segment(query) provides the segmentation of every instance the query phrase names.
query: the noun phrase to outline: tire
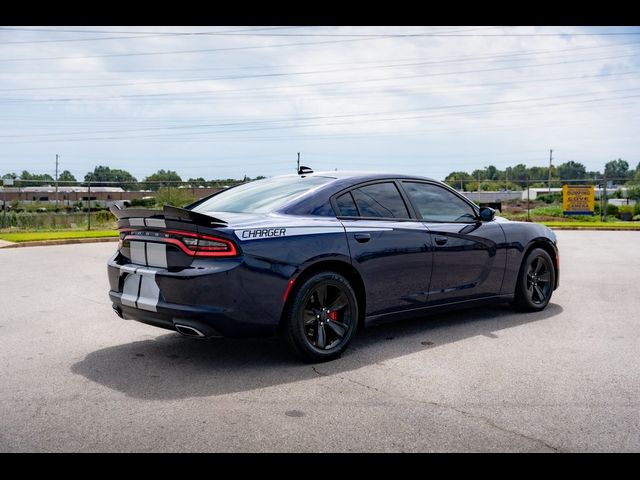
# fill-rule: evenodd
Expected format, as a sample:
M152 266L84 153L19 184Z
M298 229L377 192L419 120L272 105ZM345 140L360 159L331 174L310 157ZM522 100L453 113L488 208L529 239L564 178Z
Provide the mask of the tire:
M543 310L548 304L551 298L554 289L556 274L553 261L548 253L543 248L536 248L531 251L524 260L520 270L513 303L515 308L520 311L526 311L531 312Z
M336 359L345 351L356 332L358 323L358 304L354 290L347 279L337 272L318 272L305 280L292 293L292 297L285 315L282 336L286 345L293 353L306 362L318 363Z

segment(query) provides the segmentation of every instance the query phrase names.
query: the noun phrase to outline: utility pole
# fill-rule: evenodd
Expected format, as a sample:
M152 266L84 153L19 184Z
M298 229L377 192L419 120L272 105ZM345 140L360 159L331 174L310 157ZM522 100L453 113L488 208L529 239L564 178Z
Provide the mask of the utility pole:
M551 191L551 177L552 159L552 154L553 150L551 148L550 153L549 167L548 182L549 182L548 187L548 192L550 195Z
M88 226L87 230L91 230L91 176L88 182L88 193L87 197L88 201L88 218L87 216L88 222Z
M606 174L604 174L603 177L603 189L601 192L602 202L601 211L602 215L602 219L605 223L606 221L607 199L607 191L606 193L607 185Z
M530 179L528 175L527 178L527 221L530 221Z
M56 158L55 177L55 208L57 212L58 206L58 159L59 155L57 154L56 153Z
M298 152L297 155L297 166L296 173L298 173L300 169L300 152Z

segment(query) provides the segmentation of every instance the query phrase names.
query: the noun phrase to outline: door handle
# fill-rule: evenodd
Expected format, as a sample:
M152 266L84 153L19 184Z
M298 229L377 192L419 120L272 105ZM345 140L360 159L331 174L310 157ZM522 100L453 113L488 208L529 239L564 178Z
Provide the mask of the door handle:
M435 242L438 246L442 246L446 244L448 240L448 238L443 236L435 236Z
M355 234L354 237L358 243L364 243L368 242L371 238L371 235L367 233L361 233L359 234Z

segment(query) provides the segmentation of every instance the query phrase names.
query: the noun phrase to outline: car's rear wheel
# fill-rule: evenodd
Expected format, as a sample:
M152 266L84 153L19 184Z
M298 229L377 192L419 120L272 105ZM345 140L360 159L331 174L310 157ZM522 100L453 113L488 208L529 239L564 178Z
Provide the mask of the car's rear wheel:
M353 288L345 277L335 272L320 272L303 281L295 290L284 319L283 338L292 352L304 360L310 362L320 362L332 360L340 356L347 347L356 332L358 320L358 305Z
M514 301L514 305L518 310L525 311L539 311L544 309L548 304L550 300L554 289L555 281L555 271L552 259L548 253L542 248L536 248L529 253L525 259L520 270Z

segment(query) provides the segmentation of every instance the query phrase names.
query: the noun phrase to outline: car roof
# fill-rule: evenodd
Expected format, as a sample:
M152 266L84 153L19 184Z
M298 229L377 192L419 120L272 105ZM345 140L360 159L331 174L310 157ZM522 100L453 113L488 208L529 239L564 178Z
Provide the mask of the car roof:
M404 179L415 179L437 181L437 180L427 177L416 175L411 175L388 172L356 171L321 171L302 175L294 174L277 176L281 178L290 177L325 177L339 180L348 179L358 182L370 180L393 178Z

